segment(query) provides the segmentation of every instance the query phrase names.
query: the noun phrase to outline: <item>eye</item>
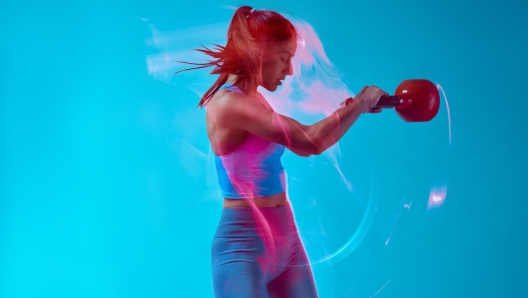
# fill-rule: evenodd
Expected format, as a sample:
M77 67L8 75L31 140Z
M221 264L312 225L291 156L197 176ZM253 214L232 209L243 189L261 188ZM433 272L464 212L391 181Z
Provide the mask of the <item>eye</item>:
M283 62L286 62L287 59L281 58L282 63Z

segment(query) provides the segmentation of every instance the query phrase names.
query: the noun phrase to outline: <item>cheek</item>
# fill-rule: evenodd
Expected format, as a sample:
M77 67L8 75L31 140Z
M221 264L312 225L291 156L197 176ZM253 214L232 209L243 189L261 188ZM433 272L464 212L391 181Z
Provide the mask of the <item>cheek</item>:
M268 62L263 64L263 69L262 67L263 73L263 74L268 75L276 75L276 74L281 72L282 67L281 63L279 63L275 61L270 61Z
M270 64L267 62L263 62L261 71L262 71L263 74L265 74L269 72Z
M267 59L263 61L262 66L262 76L264 80L269 82L270 83L274 83L281 75L284 68L284 63L285 62L281 61L280 57L275 57L273 58Z
M274 74L280 74L284 68L284 64L283 62L279 60L274 63L272 67Z

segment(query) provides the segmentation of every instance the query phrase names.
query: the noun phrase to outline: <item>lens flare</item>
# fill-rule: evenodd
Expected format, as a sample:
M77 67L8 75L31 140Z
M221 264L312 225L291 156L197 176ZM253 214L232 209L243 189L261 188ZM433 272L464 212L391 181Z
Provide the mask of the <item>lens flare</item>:
M446 195L446 186L443 186L439 188L433 188L430 193L428 203L427 209L431 209L440 207L443 205Z

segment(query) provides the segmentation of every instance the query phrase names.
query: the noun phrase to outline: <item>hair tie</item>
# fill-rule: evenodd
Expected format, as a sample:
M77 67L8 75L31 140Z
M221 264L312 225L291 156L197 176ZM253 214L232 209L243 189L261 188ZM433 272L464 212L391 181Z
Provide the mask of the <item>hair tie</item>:
M250 12L246 17L246 19L257 9L253 8L252 8Z

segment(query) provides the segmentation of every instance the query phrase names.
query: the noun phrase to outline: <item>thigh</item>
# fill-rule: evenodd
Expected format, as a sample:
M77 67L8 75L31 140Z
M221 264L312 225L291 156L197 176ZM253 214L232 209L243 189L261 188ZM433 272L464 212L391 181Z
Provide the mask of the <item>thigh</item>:
M313 277L311 268L304 249L300 248L295 253L291 261L281 275L269 283L267 286L271 298L307 298L318 297Z
M215 297L220 298L232 298L267 297L264 264L260 261L264 252L264 248L262 242L258 236L252 237L248 234L241 236L233 235L230 237L217 237L213 240L212 251L212 262L213 282Z
M258 268L253 268L243 272L213 272L213 281L214 293L216 298L248 298L252 297L259 298L268 298L267 294L267 290L264 285L262 278L258 272ZM240 267L236 268L240 270Z

